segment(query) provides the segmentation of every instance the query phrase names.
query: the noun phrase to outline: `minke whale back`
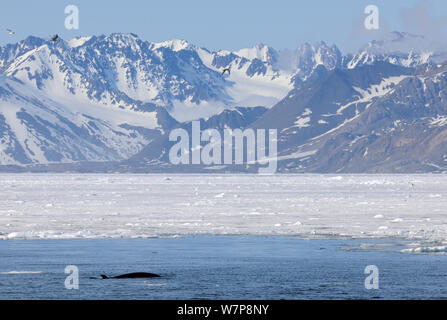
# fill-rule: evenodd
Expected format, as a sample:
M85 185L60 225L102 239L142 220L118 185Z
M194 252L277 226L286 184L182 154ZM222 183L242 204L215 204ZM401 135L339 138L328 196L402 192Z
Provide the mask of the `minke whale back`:
M136 273L130 273L116 276L110 277L107 276L102 274L101 277L103 279L127 279L146 278L157 278L161 276L153 273L138 272Z

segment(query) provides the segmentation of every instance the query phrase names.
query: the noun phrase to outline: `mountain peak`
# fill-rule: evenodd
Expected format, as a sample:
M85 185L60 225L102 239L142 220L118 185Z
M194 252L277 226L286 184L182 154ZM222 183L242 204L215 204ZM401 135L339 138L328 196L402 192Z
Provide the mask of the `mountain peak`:
M318 47L322 47L329 48L329 47L326 43L326 42L322 40L317 42L316 42L314 46Z
M389 33L385 39L395 41L405 39L424 39L426 38L422 35L418 35L405 32L393 31Z
M115 33L111 33L110 36L112 38L118 39L116 38L125 39L139 39L139 36L137 34L133 33L123 33L117 32Z
M236 52L237 55L245 58L250 60L257 59L262 61L263 62L271 63L275 60L276 51L272 48L262 43L260 43L250 48L245 48L240 50Z
M429 51L432 51L434 43L425 37L421 35L417 35L404 32L393 31L393 32L387 34L381 39L372 41L362 48L361 51L367 51L374 54L386 54L407 53L411 52L418 53Z
M72 39L67 41L68 46L72 48L75 48L83 45L87 42L93 38L91 37L76 37Z
M154 43L154 49L157 49L162 47L167 48L173 51L177 52L183 50L191 49L195 47L188 42L188 41L181 39L173 39L171 40L170 40L158 43Z
M124 47L129 47L133 48L138 46L137 43L141 42L141 39L136 34L132 33L113 33L108 36L102 37L104 40L109 41L121 48Z
M262 43L259 43L253 46L253 48L255 48L259 50L268 50L269 48L270 47L265 44L261 42Z

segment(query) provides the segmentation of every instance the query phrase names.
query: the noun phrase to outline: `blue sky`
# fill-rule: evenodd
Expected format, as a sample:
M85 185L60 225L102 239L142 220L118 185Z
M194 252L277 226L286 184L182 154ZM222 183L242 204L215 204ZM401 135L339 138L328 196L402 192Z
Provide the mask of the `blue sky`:
M132 32L137 34L143 39L156 42L171 39L183 39L212 50L223 49L233 50L264 43L279 49L296 47L303 42L314 42L323 40L330 44L335 43L345 52L354 50L371 39L379 37L384 33L395 30L432 35L436 33L444 33L447 28L442 21L447 21L447 1L443 0L365 0L220 0L171 0L157 1L127 0L123 1L109 0L55 0L26 1L17 0L7 2L0 12L0 45L18 41L29 35L45 37L58 33L65 39L70 39L76 36L107 34L114 32ZM380 10L380 31L366 31L362 25L365 18L364 9L369 4L377 5ZM75 4L80 8L80 30L66 30L64 26L65 17L64 9L67 4ZM16 31L16 35L12 37L4 30L9 27Z

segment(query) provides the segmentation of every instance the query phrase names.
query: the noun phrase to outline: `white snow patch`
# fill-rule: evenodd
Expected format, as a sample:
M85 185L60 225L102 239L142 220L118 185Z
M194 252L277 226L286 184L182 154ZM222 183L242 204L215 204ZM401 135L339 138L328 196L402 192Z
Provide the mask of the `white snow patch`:
M346 109L354 105L361 103L370 102L371 99L378 97L383 96L393 91L396 85L400 83L403 80L409 76L397 76L395 77L391 77L383 79L380 84L373 85L367 89L363 89L356 87L353 88L358 92L359 92L360 96L357 100L350 102L342 106L337 110L337 114L341 114Z
M295 124L294 127L303 128L308 127L311 125L309 124L311 119L310 117L306 117L302 118L303 117L298 117L296 121L293 123Z
M430 125L435 126L441 127L447 125L447 116L443 116L439 115L435 118L432 118L430 122Z
M75 48L83 45L93 37L77 37L72 39L68 41L67 42L68 46L72 47L70 48Z

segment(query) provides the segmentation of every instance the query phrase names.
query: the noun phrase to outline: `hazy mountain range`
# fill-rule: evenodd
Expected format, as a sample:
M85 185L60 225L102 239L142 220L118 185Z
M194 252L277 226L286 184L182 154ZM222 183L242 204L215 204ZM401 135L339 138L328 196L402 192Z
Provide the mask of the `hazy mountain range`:
M3 170L19 170L18 165L36 170L127 171L171 171L206 170L211 172L234 171L251 171L253 166L208 168L179 168L169 164L167 152L172 144L167 137L171 129L179 127L190 128L190 121L201 119L203 128L269 128L278 129L279 172L442 172L447 170L447 52L423 50L424 37L395 32L387 40L371 42L354 54L342 54L336 46L323 43L304 44L293 50L276 50L263 44L233 52L223 50L213 52L181 40L153 43L141 40L135 34L116 34L53 42L33 37L0 48L0 164ZM231 69L231 75L221 75L224 68Z

